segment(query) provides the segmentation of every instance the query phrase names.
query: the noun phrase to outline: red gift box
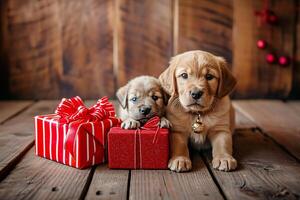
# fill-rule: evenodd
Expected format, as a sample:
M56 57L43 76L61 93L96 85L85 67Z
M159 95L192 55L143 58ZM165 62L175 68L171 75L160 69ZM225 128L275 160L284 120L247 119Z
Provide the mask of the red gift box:
M80 97L75 97L70 99L63 99L55 111L56 114L43 115L35 117L35 149L36 155L74 167L82 169L100 163L104 162L105 158L104 153L107 134L110 128L119 124L120 120L115 117L115 112L112 104L108 102L108 98L104 97L98 101L95 105L89 108L85 107Z
M127 130L120 127L114 127L109 131L108 136L108 164L109 168L134 169L167 169L168 162L169 156L169 133L168 129L163 128L159 128L158 124L160 119L158 117L154 117L147 122L144 126L138 129L134 130Z

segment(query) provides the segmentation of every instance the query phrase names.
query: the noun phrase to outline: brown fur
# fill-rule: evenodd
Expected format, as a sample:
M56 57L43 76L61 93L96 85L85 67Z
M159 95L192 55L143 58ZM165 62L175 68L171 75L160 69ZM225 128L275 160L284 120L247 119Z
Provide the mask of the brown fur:
M174 171L180 172L190 170L192 166L189 155L188 146L189 139L192 145L197 149L204 148L208 144L212 145L213 167L223 171L227 171L235 169L237 165L236 161L232 156L232 134L234 126L234 111L228 95L233 89L236 83L235 79L227 67L224 59L203 51L190 51L176 56L172 59L168 68L160 75L159 79L164 89L170 96L169 102L168 102L166 115L172 124L171 143L171 158L169 162L169 168ZM199 134L194 133L191 127L199 113L202 117L205 127L204 131ZM199 90L203 92L202 97L196 100L192 98L191 91ZM187 78L183 78L183 73L187 73ZM209 81L208 76L214 77Z

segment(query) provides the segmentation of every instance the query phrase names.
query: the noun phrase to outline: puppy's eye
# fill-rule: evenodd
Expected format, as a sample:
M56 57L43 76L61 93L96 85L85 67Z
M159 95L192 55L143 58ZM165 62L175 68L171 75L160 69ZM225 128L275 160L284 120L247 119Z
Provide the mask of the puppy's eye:
M137 101L137 97L134 97L130 99L132 102L136 102Z
M209 80L207 81L214 79L214 76L210 74L206 74L205 76L206 80Z
M158 100L158 97L154 95L152 95L152 99L155 101Z
M183 73L180 75L183 79L187 79L188 78L188 74L187 73Z

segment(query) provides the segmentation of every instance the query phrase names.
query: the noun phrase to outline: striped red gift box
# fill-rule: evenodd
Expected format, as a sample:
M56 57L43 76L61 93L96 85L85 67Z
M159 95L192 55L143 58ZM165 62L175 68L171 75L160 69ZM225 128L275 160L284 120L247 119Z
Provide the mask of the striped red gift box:
M120 121L119 119L115 117L115 112L113 106L106 97L101 99L93 106L89 108L85 107L82 101L78 96L70 99L63 99L56 110L55 114L35 116L35 145L36 155L70 166L82 169L105 161L105 153L107 133L111 127L119 125Z

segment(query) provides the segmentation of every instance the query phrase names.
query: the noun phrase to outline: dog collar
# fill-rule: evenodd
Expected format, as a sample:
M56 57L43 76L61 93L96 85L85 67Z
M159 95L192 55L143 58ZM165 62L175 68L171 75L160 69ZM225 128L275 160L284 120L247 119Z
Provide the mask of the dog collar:
M204 115L205 115L213 110L215 106L217 99L216 97L213 102L211 106L207 111L203 112L198 112L197 117L197 118L192 124L192 129L194 133L199 134L203 132L205 128L205 123L204 125L203 119Z

